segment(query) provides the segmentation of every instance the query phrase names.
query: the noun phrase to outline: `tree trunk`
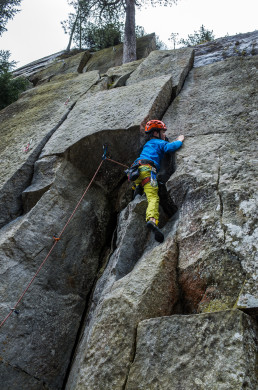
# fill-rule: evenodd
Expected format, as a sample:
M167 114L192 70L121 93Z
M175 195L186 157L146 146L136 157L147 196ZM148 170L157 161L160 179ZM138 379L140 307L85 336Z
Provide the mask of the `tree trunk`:
M73 25L72 28L69 39L69 41L68 45L66 49L66 52L70 52L70 48L71 48L72 41L76 26L77 23L79 18L81 17L81 13L80 0L78 0L78 7L76 17Z
M124 34L123 55L123 63L127 63L136 60L136 45L135 24L135 0L126 0L126 11L125 30Z
M71 45L73 37L73 36L76 26L78 19L78 13L75 20L70 34L69 41L67 48L66 47L66 52L70 52Z

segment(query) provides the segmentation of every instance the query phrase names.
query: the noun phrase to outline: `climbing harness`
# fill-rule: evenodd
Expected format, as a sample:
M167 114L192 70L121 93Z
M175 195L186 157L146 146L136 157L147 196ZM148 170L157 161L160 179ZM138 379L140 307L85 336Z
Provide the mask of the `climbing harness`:
M128 166L111 159L107 157L107 147L106 143L103 147L104 152L102 158L102 160L99 165L88 185L69 218L58 236L56 234L53 236L54 242L48 253L38 268L36 272L22 293L19 298L15 305L10 310L10 311L0 324L0 328L4 325L8 318L14 313L18 315L19 313L20 312L16 309L19 304L39 273L54 249L60 240L65 230L66 229L77 210L85 196L92 184L102 165L105 160L107 160L115 163L121 166L128 168Z
M139 167L142 165L147 165L149 166L156 171L156 167L153 161L145 159L140 159L142 160L137 160L124 172L127 174L128 178L128 180L134 182L138 178L140 174L139 171ZM144 186L148 181L149 183L150 179L143 184L141 183L142 186ZM153 174L154 176L154 172L153 170Z
M129 168L124 172L126 173L128 177L128 181L132 181L133 182L137 180L140 174L139 169L140 165L146 165L150 167L151 169L151 176L149 176L143 179L140 184L143 188L149 181L152 187L157 187L158 184L157 179L157 170L155 165L153 161L145 159L140 159L142 160L137 160L132 164L130 168Z
M145 178L141 181L140 185L143 187L148 183L151 181L151 177L149 176Z
M138 162L134 162L125 172L128 178L128 181L134 182L138 178L140 173L139 172L139 168L140 164Z

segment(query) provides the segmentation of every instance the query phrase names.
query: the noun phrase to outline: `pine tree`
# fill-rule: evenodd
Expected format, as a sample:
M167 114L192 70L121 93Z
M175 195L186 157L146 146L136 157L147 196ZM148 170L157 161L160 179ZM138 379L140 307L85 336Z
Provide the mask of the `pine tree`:
M20 6L21 0L1 0L0 3L0 36L7 30L6 27L5 27L9 19L12 19L16 13L20 11L17 7Z
M0 50L0 110L17 100L21 92L25 91L28 87L29 83L27 79L20 77L14 79L11 72L16 63L13 61L9 63L10 52L6 51Z
M210 30L205 29L204 25L201 25L199 31L194 31L194 33L193 35L189 34L187 39L180 39L178 43L183 45L186 46L193 46L205 43L205 42L214 40L215 38L214 33L213 35L213 30L209 31Z
M125 15L124 35L123 63L130 62L136 60L136 37L135 14L135 8L149 5L152 6L170 6L174 3L176 4L178 0L97 0L79 0L75 1L73 0L68 3L74 5L76 12L72 17L70 14L70 18L73 18L73 23L69 23L70 41L74 33L75 27L79 22L79 14L81 17L86 17L89 23L93 17L95 20L103 18L108 21L119 21L121 17Z

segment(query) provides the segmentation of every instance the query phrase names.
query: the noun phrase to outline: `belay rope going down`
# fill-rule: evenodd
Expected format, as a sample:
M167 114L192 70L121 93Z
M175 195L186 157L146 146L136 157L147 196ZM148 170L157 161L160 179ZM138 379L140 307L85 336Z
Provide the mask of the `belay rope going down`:
M102 160L100 163L91 180L84 192L73 211L63 228L60 233L58 237L54 237L53 236L54 242L51 248L46 256L38 268L32 279L30 281L26 287L16 303L13 308L11 308L9 313L0 324L0 328L2 327L7 320L11 315L14 311L16 314L20 314L19 313L16 309L19 304L30 287L37 276L49 257L55 247L60 240L65 230L76 212L78 208L85 196L93 182L103 163L106 160L113 162L121 166L128 168L129 167L125 165L118 162L107 157L107 145L103 145L103 148L104 152L102 156Z

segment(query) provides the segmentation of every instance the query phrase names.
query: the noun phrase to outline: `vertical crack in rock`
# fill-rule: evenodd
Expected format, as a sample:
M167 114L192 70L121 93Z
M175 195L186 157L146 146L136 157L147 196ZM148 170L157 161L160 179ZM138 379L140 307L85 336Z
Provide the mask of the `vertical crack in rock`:
M223 236L224 244L226 241L226 228L223 222L223 213L224 209L223 200L222 194L220 190L221 169L221 152L219 147L218 152L218 174L217 178L216 189L218 194L219 200L219 207L220 221L221 229L222 227L224 238Z
M180 270L179 266L180 250L180 244L178 239L177 238L178 233L176 231L175 242L177 250L177 255L176 274L176 283L178 291L178 298L176 303L171 314L171 315L180 314L189 314L184 309L183 298L182 289L180 283ZM178 220L179 218L179 212L177 218Z
M114 239L116 236L117 225L114 221L115 217L111 215L109 227L107 229L107 234L106 241L103 245L102 252L100 256L99 267L97 274L92 287L87 296L85 300L85 306L83 311L78 329L77 334L74 340L74 345L72 349L70 358L68 366L65 374L63 383L61 389L65 390L69 377L71 370L77 351L80 342L83 336L83 333L88 322L88 317L90 312L97 283L103 272L103 268L106 268L107 264L115 249L114 246L115 246Z
M137 332L138 326L137 326L134 332L134 343L132 343L131 361L131 362L128 369L127 375L126 375L124 384L121 386L121 390L126 390L126 388L130 373L130 369L134 362L136 354L137 346Z

